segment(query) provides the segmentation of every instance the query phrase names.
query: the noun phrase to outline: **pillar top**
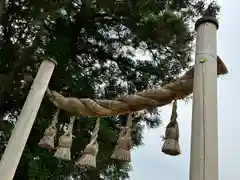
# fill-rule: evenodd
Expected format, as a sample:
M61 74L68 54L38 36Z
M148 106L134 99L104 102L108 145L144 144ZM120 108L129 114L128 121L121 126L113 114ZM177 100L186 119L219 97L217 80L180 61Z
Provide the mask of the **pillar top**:
M47 61L53 62L55 65L56 67L57 65L57 61L52 58L48 58Z
M217 19L211 16L203 16L203 17L197 20L195 24L195 30L197 30L197 29L201 24L206 23L211 23L215 25L217 29L219 28L219 24Z

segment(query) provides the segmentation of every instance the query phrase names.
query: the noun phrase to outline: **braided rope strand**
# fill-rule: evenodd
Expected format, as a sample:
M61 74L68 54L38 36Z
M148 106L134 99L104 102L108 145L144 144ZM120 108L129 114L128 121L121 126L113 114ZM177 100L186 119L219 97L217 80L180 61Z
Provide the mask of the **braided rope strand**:
M71 160L71 149L70 151L72 144L72 140L73 136L72 133L73 127L76 117L77 116L72 116L70 119L70 124L69 122L68 127L65 133L59 137L59 141L57 149L54 155L54 157L61 159L67 160Z
M60 109L58 108L55 113L53 117L51 125L54 126L58 123L58 118L60 111Z
M68 128L66 132L67 133L72 133L75 120L76 120L76 116L72 116L70 119L70 123L68 124Z
M98 134L100 126L100 118L98 117L96 121L95 127L91 136L90 143L88 144L95 144L97 142Z
M58 123L58 118L60 111L60 109L58 108L54 115L52 119L52 121L50 125L47 129L45 129L44 133L44 137L39 141L38 145L43 148L48 149L54 149L55 147L55 140L57 132L56 124Z
M100 117L98 117L96 121L95 127L91 136L90 142L85 148L82 157L81 157L76 161L75 165L81 167L92 168L96 168L96 158L99 150L99 146L97 141L100 123Z
M121 160L123 161L130 162L131 160L130 150L132 146L131 131L132 121L133 119L132 114L131 112L128 116L127 123L125 127L123 127L120 133L117 143L115 147L115 149L111 157L113 159Z

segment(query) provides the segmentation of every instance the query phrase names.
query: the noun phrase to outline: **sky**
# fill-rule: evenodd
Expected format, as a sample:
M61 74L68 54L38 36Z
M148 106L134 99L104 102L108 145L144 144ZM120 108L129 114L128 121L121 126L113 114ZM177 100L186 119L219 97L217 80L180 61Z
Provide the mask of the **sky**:
M218 102L219 142L219 174L220 180L233 179L240 177L240 173L239 169L240 165L240 133L239 135L240 127L240 117L238 113L240 113L240 100L238 91L240 90L240 81L238 77L238 69L240 66L240 60L238 60L238 51L240 51L240 36L238 33L240 26L240 0L232 0L229 2L222 0L217 1L221 8L219 19L219 24L220 26L217 33L218 49L218 55L221 57L228 68L229 73L218 79ZM144 145L132 151L132 164L133 170L130 174L132 180L144 180L148 179L155 180L164 179L162 180L171 179L185 180L189 178L190 146L191 125L192 107L192 103L190 100L187 104L183 101L179 103L178 113L179 115L178 119L180 131L180 143L182 155L176 157L166 156L161 151L163 142L160 137L164 134L166 124L168 123L171 113L171 106L166 106L161 109L161 116L163 120L163 126L156 129L146 129L144 133Z

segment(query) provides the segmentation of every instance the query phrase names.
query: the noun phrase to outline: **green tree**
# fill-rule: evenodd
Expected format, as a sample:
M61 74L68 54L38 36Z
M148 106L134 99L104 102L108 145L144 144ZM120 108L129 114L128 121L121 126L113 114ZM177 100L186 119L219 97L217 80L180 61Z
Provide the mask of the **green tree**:
M204 1L196 0L114 0L61 0L57 1L21 0L6 1L2 9L0 36L0 118L1 139L0 150L2 154L20 111L28 93L30 86L42 60L49 57L57 60L58 64L51 80L50 88L58 91L66 96L113 99L120 95L134 92L162 85L171 81L183 71L189 68L191 62L192 42L194 38L194 34L191 29L192 22L202 15L217 15L219 8L214 2L207 6ZM44 99L22 157L15 176L14 180L32 180L37 179L62 180L81 176L82 179L127 179L130 166L109 159L114 148L119 130L120 118L116 117L105 118L101 122L101 127L99 136L100 150L96 169L91 171L75 167L73 162L62 162L52 157L53 153L40 148L37 144L42 137L45 129L49 124L55 109L51 103ZM72 149L72 159L75 160L88 142L90 135L89 130L94 128L94 118L78 117L74 131L75 138ZM135 121L135 129L133 133L134 145L136 147L142 144L141 140L142 136L143 122L151 128L158 127L161 122L156 111L151 111L151 118L144 116ZM136 54L139 50L145 53L151 58L146 60L138 59ZM62 111L60 120L62 124L68 122L70 116Z

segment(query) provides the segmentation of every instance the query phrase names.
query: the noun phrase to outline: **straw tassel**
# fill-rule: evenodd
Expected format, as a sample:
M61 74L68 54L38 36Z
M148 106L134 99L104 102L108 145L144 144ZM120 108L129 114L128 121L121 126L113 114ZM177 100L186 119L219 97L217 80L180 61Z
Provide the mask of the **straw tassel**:
M81 157L76 161L75 165L81 167L85 167L89 169L97 168L96 167L96 158L99 150L99 146L97 141L99 129L100 127L100 118L97 118L95 127L92 134L90 142L86 147L84 150L82 157Z
M174 100L172 108L172 113L170 121L166 128L165 135L164 141L165 140L164 144L162 148L162 152L163 152L168 155L175 156L179 155L181 152L180 153L179 138L179 129L177 119L177 100Z
M132 119L133 119L132 114L129 114L128 117L127 121L127 125L124 127L122 127L121 133L120 133L118 141L114 151L111 157L113 159L122 160L120 161L130 162L131 160L131 156L130 152L132 145L131 133Z
M54 149L55 147L55 141L57 130L56 125L58 121L58 117L60 112L60 109L57 109L56 113L55 113L53 118L52 121L51 125L46 129L44 133L44 137L42 138L38 144L41 147L47 149Z
M68 126L68 128L66 132L61 136L60 136L59 140L59 144L58 145L57 150L54 155L54 157L59 158L57 159L67 160L71 160L71 150L72 142L73 134L72 136L73 125L76 118L74 115L72 118L71 116L70 122Z

